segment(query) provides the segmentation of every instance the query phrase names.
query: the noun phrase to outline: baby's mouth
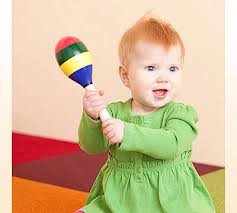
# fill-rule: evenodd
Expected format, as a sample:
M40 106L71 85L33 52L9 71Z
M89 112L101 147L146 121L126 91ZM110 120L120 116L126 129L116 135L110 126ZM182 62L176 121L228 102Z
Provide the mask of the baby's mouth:
M159 99L161 99L165 97L167 95L168 91L167 89L156 89L158 90L153 90L154 95Z

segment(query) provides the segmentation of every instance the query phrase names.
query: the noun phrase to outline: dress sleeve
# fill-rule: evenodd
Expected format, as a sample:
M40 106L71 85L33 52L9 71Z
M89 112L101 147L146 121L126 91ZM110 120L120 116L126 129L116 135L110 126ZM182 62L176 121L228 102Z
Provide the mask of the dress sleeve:
M181 104L179 104L167 118L167 122L165 127L157 129L144 127L136 124L130 123L125 122L124 137L122 142L119 146L119 150L133 151L142 153L158 159L171 159L177 157L185 151L192 149L192 141L196 138L197 134L197 129L196 124L198 119L197 114L193 107Z
M101 120L95 120L89 117L87 113L84 110L83 112L78 132L80 148L84 151L89 154L94 154L101 153L106 151L110 148L110 144L108 142L105 138L102 131L102 124ZM106 107L110 115L113 117L113 108L116 106L113 104L111 104Z

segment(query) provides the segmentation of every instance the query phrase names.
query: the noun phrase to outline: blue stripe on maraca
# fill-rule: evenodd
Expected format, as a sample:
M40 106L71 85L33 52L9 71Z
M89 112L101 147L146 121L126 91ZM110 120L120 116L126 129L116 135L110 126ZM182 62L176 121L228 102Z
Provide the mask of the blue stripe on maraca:
M92 65L87 65L89 66L86 66L72 73L69 77L69 78L78 83L85 88L87 86L90 84L92 84Z

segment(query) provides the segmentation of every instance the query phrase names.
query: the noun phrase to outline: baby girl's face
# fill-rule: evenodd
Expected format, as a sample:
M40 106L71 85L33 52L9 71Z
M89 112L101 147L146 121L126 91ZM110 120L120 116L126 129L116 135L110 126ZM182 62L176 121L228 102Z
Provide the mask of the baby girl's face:
M136 44L134 53L130 57L127 73L128 73L129 85L133 99L133 107L135 107L138 112L151 112L165 105L174 99L178 95L181 88L182 74L182 63L180 55L180 49L178 45L170 47L170 49L166 50L162 48L162 46L152 43L140 41Z

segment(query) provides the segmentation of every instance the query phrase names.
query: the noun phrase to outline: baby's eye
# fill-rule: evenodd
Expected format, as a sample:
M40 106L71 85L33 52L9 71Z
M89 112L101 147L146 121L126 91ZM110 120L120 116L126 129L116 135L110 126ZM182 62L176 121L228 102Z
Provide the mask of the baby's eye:
M155 71L156 69L156 67L154 66L146 66L145 69L147 71Z
M176 66L172 66L171 68L170 66L170 71L173 72L177 71L179 68Z

